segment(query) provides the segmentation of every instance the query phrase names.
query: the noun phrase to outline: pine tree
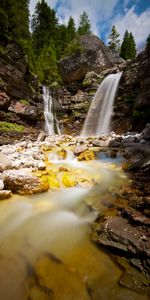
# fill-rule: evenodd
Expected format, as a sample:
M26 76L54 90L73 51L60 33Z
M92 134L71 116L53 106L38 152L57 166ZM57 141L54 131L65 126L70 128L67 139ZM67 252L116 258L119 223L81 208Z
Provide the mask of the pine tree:
M16 40L19 41L20 38L26 39L30 37L29 30L29 0L20 0L22 1L14 0L1 0L0 6L1 10L1 15L2 17L0 21L1 27L1 28L5 28L5 36L7 33L7 36ZM6 26L4 23L6 20Z
M134 38L132 33L131 32L129 33L126 29L126 32L125 32L123 40L120 51L120 57L121 57L126 60L128 59L132 59L136 57L136 46Z
M91 23L86 12L85 11L80 15L79 20L79 24L78 31L77 31L79 35L90 34L91 34Z
M74 19L70 16L67 26L67 38L69 44L72 40L73 40L76 35L76 31Z
M110 40L108 43L109 47L112 51L117 53L118 51L119 53L120 41L118 38L119 38L119 34L116 29L114 25L113 24L111 32L109 36L109 40Z
M150 33L147 39L146 44L146 45L145 49L148 56L149 58L150 56Z
M33 45L36 55L39 55L41 50L47 45L49 44L50 40L52 41L56 39L57 37L57 29L58 19L57 21L55 10L50 8L47 3L43 0L42 1L37 3L35 10L35 12L33 16L31 25L32 29Z

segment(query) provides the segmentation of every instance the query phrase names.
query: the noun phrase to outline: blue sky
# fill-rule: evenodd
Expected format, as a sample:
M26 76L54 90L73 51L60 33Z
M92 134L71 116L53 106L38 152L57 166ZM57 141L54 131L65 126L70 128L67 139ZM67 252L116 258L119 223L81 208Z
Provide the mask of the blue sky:
M139 48L145 41L147 37L150 33L150 0L86 0L47 0L47 2L50 6L50 7L55 9L60 23L66 23L71 15L74 19L77 27L80 14L84 11L86 11L91 21L92 28L92 32L97 35L107 44L108 40L108 36L111 30L112 25L115 25L120 35L121 40L126 29L130 32L132 32L135 37L136 43ZM35 6L38 0L30 0L30 12L31 16L34 11Z

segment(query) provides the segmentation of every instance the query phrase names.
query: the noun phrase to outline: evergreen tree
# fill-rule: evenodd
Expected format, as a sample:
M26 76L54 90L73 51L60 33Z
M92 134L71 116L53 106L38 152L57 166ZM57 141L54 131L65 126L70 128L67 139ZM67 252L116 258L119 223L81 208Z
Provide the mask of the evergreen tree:
M57 21L55 10L50 8L47 3L43 0L42 1L37 3L35 10L35 12L33 16L31 25L33 34L32 33L33 41L33 45L36 55L39 55L41 50L47 45L49 44L50 40L52 41L56 39L57 37L57 29L58 19Z
M80 15L79 20L79 24L78 31L77 31L79 35L90 34L91 34L91 23L86 12L85 11Z
M57 41L56 39L55 44L57 59L59 60L62 56L68 44L68 31L66 25L62 24L58 26L57 35Z
M146 48L145 49L148 56L149 58L150 56L150 33L149 35L146 42Z
M70 16L67 26L67 39L69 44L74 38L76 34L76 31L74 19L71 17Z
M2 19L0 20L1 28L5 28L4 33L8 37L12 38L18 41L21 38L25 39L29 38L29 0L24 0L20 1L16 0L1 0L0 6ZM4 23L6 20L6 26L5 23Z
M119 34L116 29L114 25L113 24L111 32L109 36L109 40L110 40L108 43L109 47L112 51L117 53L118 51L119 53L120 41L118 38L119 38Z
M132 59L136 57L136 46L134 38L132 33L129 33L126 29L126 32L125 32L123 40L120 51L120 57L121 57L126 60L128 59Z

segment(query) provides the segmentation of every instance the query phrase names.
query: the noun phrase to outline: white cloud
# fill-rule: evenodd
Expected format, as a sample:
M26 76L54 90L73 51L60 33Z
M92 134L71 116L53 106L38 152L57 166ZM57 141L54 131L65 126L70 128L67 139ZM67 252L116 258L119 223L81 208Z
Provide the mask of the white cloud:
M144 12L139 15L135 13L135 6L133 6L124 16L122 15L118 15L112 20L112 24L114 24L120 34L121 38L123 38L126 29L130 32L132 32L135 38L138 47L139 46L144 42L149 34L150 28L150 9L145 10Z

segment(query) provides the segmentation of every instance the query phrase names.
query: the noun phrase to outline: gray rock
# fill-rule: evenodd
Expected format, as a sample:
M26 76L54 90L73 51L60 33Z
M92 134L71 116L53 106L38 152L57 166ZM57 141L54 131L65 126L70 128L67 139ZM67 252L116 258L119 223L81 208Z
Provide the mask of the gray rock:
M9 169L12 169L12 165L11 161L7 158L7 156L2 153L0 153L0 172L2 172Z

